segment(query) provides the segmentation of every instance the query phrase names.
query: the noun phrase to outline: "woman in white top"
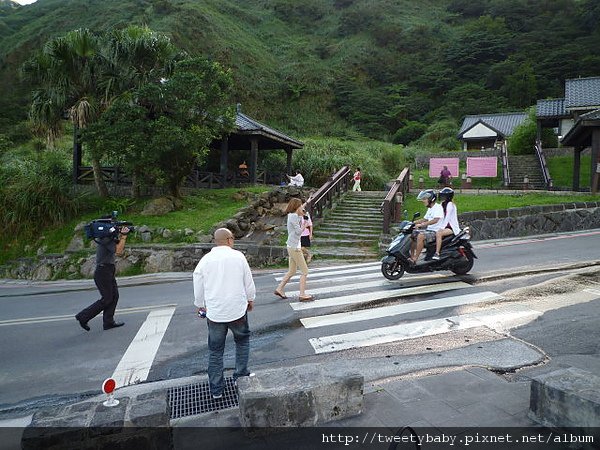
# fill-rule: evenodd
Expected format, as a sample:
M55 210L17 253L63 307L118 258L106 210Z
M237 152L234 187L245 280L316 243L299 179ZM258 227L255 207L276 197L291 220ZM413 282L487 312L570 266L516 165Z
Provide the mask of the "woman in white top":
M305 214L304 207L301 200L297 198L292 198L289 202L286 208L288 238L286 243L289 260L289 269L274 292L275 295L283 299L287 298L284 292L285 286L291 277L296 273L297 269L300 269L301 273L299 284L299 299L301 302L312 301L313 297L305 293L308 268L301 249L301 235L306 227L306 223L302 219Z
M444 217L440 226L436 233L436 252L432 259L439 260L443 237L448 236L453 234L456 235L460 232L460 227L458 222L456 205L452 201L454 194L453 189L446 187L439 192L439 196L442 201L442 207L444 211Z

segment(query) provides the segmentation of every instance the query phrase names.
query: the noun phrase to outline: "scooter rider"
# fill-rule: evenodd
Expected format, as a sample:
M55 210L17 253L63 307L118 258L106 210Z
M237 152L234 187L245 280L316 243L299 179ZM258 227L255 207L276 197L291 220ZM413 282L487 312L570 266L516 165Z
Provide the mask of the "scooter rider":
M439 193L440 198L442 202L441 206L444 212L443 220L441 222L436 232L436 252L432 259L436 260L440 260L440 253L442 245L442 241L445 236L457 235L461 232L457 215L457 210L455 205L452 201L454 196L454 190L448 187L444 187Z
M422 201L427 208L427 211L423 218L415 221L415 232L413 233L411 245L411 260L415 265L425 245L435 242L436 238L436 232L439 228L444 216L444 212L442 206L436 202L437 196L434 190L429 189L420 192L417 199Z

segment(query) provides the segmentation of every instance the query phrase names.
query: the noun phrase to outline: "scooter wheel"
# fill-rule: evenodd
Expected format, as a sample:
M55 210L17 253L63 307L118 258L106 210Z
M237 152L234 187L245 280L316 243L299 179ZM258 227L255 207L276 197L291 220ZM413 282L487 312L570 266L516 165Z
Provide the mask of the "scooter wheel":
M464 275L468 273L472 268L474 264L474 259L472 255L468 254L467 254L465 259L458 263L453 266L450 270L457 275Z
M396 261L397 262L391 263L383 262L381 267L382 275L389 280L398 280L403 276L404 272L404 267L400 262Z

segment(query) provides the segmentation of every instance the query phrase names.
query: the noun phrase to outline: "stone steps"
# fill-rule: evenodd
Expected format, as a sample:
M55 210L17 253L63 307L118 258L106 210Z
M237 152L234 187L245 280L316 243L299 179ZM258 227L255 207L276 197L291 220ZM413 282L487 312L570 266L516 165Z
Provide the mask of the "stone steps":
M336 204L332 210L327 212L323 220L315 226L314 235L314 247L311 247L311 252L319 259L377 259L380 255L376 250L383 227L382 216L380 206L385 196L385 192L376 192L364 191L359 193L355 192L348 193Z

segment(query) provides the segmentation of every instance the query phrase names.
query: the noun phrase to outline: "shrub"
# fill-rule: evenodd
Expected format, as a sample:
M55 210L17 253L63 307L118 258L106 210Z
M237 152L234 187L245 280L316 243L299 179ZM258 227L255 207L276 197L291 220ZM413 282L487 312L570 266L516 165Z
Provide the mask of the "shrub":
M32 235L46 227L65 223L79 212L81 203L81 196L76 195L72 190L70 169L63 155L57 152L50 152L26 156L19 160L14 160L4 163L0 172L0 219L8 233Z
M427 129L427 125L414 121L410 121L397 131L394 135L392 139L393 143L406 145L415 140L419 138L425 133Z

